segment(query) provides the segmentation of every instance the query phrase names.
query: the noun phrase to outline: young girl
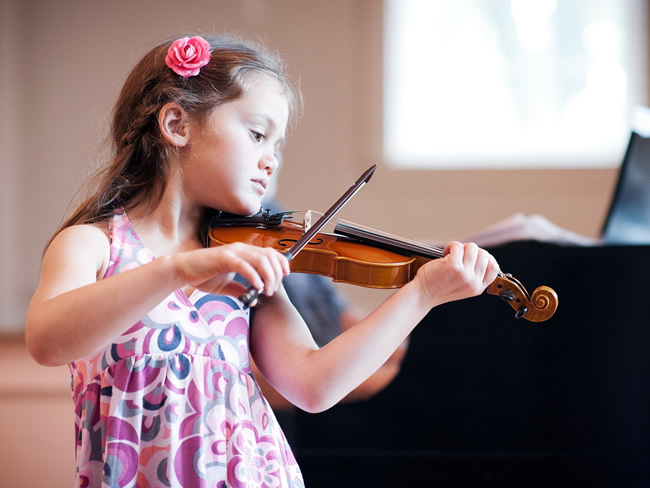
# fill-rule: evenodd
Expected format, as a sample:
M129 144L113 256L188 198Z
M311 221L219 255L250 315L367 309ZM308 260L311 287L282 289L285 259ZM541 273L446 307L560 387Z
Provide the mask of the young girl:
M248 346L261 372L272 386L300 409L316 413L332 406L379 368L434 305L480 294L498 274L495 259L472 244L451 243L445 250L446 256L424 265L413 279L357 325L319 349L280 285L290 269L283 255L273 250L238 243L219 247L205 248L206 223L215 211L251 216L258 211L299 98L280 62L260 48L230 37L180 38L154 48L134 67L117 101L112 120L113 159L102 174L97 191L76 210L51 239L43 259L41 281L28 310L26 342L34 358L43 365L70 364L75 412L77 486L161 487L166 486L303 486L302 475L274 417L251 374ZM249 310L237 299L244 290L237 273L265 294L249 327Z

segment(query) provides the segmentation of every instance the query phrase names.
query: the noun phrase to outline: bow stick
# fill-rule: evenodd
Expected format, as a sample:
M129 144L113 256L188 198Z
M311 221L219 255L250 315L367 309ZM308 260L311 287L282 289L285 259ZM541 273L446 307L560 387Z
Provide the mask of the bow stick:
M333 206L322 215L317 222L310 227L284 254L289 261L294 257L305 247L312 237L316 235L320 229L328 223L334 216L370 179L378 165L375 164L363 173L353 185L335 202ZM254 300L258 298L262 291L249 286L246 292L241 295L240 299L245 305L249 306Z

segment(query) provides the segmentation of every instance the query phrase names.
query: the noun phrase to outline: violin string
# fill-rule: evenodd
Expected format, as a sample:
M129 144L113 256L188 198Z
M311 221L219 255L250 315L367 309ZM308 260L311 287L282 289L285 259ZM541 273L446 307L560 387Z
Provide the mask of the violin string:
M399 237L357 224L337 219L337 223L335 227L335 232L351 237L355 237L373 243L383 245L397 252L405 250L427 258L440 258L444 257L444 249L438 247L425 244L412 240ZM510 277L499 270L498 276L502 278Z
M444 256L444 250L441 248L421 243L413 240L401 238L394 235L378 231L367 227L341 220L337 220L334 232L351 237L356 237L364 241L386 246L387 247L393 249L397 252L402 251L406 251L429 258L439 258Z

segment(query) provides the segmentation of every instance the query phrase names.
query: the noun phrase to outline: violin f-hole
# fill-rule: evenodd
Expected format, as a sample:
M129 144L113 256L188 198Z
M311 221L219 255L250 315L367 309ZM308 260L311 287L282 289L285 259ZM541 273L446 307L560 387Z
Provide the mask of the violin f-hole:
M295 239L284 238L277 241L278 246L283 247L289 247L298 241ZM316 239L308 242L307 245L316 246L322 245L324 241L321 237Z

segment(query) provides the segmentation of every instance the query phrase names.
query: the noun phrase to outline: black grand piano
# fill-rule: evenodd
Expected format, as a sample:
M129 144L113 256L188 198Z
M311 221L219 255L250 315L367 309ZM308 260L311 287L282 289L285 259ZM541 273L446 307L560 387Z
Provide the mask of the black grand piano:
M399 375L389 387L365 403L341 404L321 414L297 413L293 448L302 467L307 487L387 487L478 486L556 487L561 486L612 487L650 486L650 246L566 247L529 241L491 249L504 271L512 273L530 292L539 285L552 286L559 296L559 307L553 318L539 324L513 318L513 308L490 294L438 307L431 312L412 334L409 351Z

